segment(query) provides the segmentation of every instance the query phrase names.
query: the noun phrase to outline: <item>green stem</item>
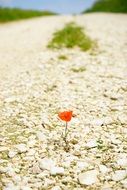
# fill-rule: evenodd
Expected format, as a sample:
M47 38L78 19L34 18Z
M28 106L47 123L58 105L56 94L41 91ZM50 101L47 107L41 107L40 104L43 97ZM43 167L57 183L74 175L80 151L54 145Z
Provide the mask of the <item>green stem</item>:
M65 128L65 140L67 136L67 125L68 123L66 121Z

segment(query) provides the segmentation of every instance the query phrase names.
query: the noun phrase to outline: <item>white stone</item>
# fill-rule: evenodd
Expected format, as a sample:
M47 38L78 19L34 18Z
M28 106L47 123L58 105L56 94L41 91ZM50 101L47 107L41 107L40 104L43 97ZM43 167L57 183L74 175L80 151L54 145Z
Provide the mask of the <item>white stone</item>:
M69 176L66 177L65 175L63 179L62 177L61 183L65 184L70 183L70 181L73 179ZM75 179L75 175L74 173L74 177ZM77 179L77 176L76 177Z
M36 184L35 182L33 186L32 184L32 190L33 190L34 186L36 190L37 189L42 189L43 183L44 182L36 182Z
M15 172L14 168L10 165L7 167L7 171L6 172L10 177L15 176Z
M38 174L38 178L43 179L50 174L49 173L47 170L44 171Z
M27 145L29 146L27 147L34 147L37 141L33 139L33 140L28 141Z
M127 154L125 153L119 153L118 158L119 159L126 159L127 158Z
M4 160L6 159L1 159L0 162L0 164L2 164L8 161Z
M70 161L66 161L62 163L62 166L66 168L69 168L71 163Z
M109 184L105 184L102 188L101 190L112 190L112 189Z
M51 190L60 190L62 189L58 186L54 186Z
M111 137L111 141L112 143L117 145L120 144L121 144L121 142L118 138L117 140L116 138L113 134Z
M125 189L127 189L127 179L123 180L121 182Z
M37 174L41 173L41 170L38 163L34 163L32 168L32 172L33 174Z
M52 179L45 178L44 186L47 187L50 185L51 185L55 184L55 180L50 180Z
M71 162L69 163L74 162L72 161L79 159L77 157L73 155L70 155L66 157L65 160L66 161Z
M6 168L2 166L0 166L0 173L6 173L7 172L7 168Z
M53 167L55 166L55 162L54 161L50 159L45 158L41 160L39 160L40 169L41 168L43 170L49 170Z
M10 157L8 158L12 158L18 153L16 151L9 151L8 155Z
M14 177L13 175L13 181L17 183L17 184L21 182L21 177L19 175L15 175Z
M46 135L44 133L40 132L39 133L38 131L37 136L39 140L40 141L44 141L46 139Z
M20 187L13 184L14 183L10 183L5 187L4 186L3 190L20 190Z
M27 185L30 180L30 176L28 177L29 176L26 176L22 177L22 185Z
M102 120L104 119L96 119L92 121L92 125L98 126L102 126L104 121Z
M36 152L34 149L30 149L27 154L27 156L31 156L35 155L35 151Z
M7 187L6 187L2 190L20 190L20 187L16 186L9 186Z
M53 175L63 175L64 173L64 168L62 167L52 167L50 170L50 174Z
M27 186L23 186L22 185L21 190L31 190L33 189Z
M97 147L97 143L96 140L89 140L91 141L87 142L86 147L89 148L93 148Z
M81 171L87 168L88 166L89 168L89 164L86 162L77 162L77 166L79 169Z
M7 151L9 149L6 147L1 146L0 148L0 152Z
M118 158L117 163L118 165L123 167L127 167L127 158L125 158L121 159L123 158L119 159Z
M108 172L110 170L104 165L99 165L100 172L104 174Z
M34 161L35 159L35 157L33 156L25 156L23 159L23 161Z
M85 185L91 185L97 182L98 180L97 176L98 172L96 170L93 170L89 171L79 174L79 178L78 176L80 184Z
M19 144L17 145L16 146L16 147L19 153L25 153L27 150L26 144Z
M6 103L10 103L16 100L16 97L12 97L14 96L7 98L5 100Z
M104 122L103 124L106 125L112 124L113 123L113 119L110 117L105 117L103 118Z
M123 115L118 116L119 119L122 124L127 124L127 116L125 114L121 114Z
M109 97L113 100L117 100L121 98L122 97L117 94L113 94Z
M115 171L115 172L112 176L112 180L115 181L119 181L124 179L127 175L127 171L125 170L119 170Z

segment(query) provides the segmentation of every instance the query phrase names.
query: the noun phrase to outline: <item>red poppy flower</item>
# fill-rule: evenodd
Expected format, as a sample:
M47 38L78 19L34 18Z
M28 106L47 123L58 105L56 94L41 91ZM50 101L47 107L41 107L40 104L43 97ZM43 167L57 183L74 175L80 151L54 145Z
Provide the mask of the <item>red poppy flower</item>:
M72 117L72 113L74 112L71 111L63 111L65 112L60 112L58 115L61 120L68 122L70 121Z

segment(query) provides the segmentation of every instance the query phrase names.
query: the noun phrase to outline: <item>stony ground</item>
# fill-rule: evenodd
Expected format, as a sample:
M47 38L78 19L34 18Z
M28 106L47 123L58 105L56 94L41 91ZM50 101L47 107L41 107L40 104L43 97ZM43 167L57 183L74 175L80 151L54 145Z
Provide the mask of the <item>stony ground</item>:
M5 24L0 26L0 132L0 190L84 190L116 190L127 189L127 40L127 15L103 14L89 14L84 16L63 16L34 19L26 21L15 22L10 24ZM97 40L98 46L96 50L85 53L78 50L79 49L53 51L46 49L46 45L52 36L53 31L62 27L67 21L74 21L85 28L92 39ZM69 124L69 131L67 139L67 145L63 142L64 123L58 119L57 112L68 109L73 110L74 116ZM65 61L60 58L61 55L66 57Z

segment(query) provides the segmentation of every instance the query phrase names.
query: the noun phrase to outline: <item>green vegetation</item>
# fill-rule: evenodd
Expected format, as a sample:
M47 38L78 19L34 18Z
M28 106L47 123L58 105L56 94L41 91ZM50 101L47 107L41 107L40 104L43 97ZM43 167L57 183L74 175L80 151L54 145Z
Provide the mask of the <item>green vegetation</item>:
M92 7L93 8L91 8L87 10L83 12L85 13L86 12L107 12L122 13L127 13L127 0L97 0Z
M66 24L64 28L54 33L53 39L49 42L48 47L51 48L57 48L57 49L65 47L66 48L68 48L79 47L81 50L86 51L92 48L93 44L93 42L84 32L82 27L78 26L74 23L69 23L67 24Z
M71 70L76 73L82 72L86 71L86 68L84 67L81 67L77 68L72 68Z
M66 55L60 55L59 54L58 59L63 60L67 60L68 59Z
M18 20L22 19L26 19L34 17L43 16L55 15L54 14L54 13L48 11L44 11L28 10L24 10L16 8L4 8L0 7L0 22L6 22Z

